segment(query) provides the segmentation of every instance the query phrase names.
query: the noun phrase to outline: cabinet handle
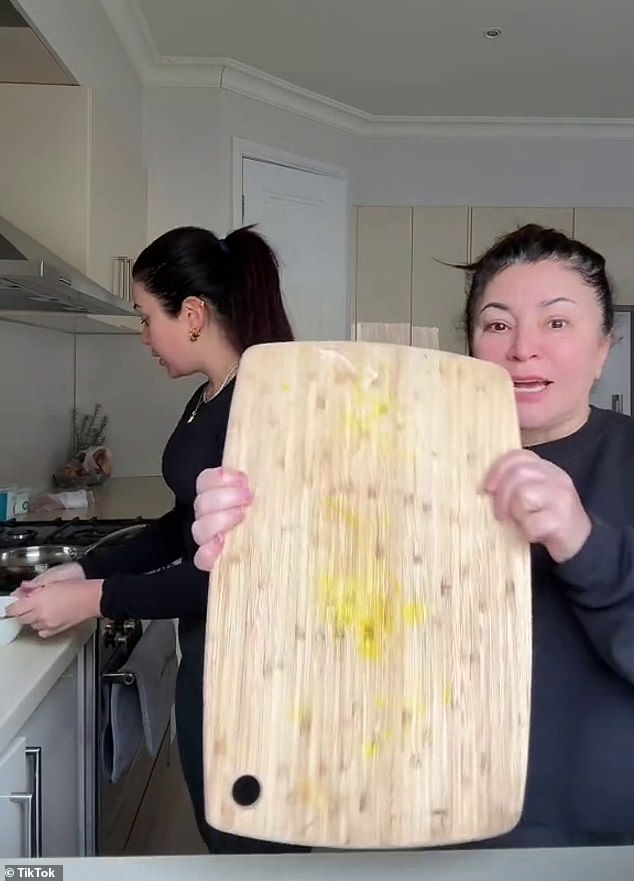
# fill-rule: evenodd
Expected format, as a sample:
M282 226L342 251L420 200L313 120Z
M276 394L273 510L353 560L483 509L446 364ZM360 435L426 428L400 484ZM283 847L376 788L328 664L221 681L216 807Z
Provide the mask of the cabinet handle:
M30 859L34 858L33 849L33 793L27 792L15 792L10 795L10 801L18 804L22 804L26 806L26 832L25 836L26 844L26 852L24 855L25 858Z
M26 755L31 761L32 773L33 808L31 813L32 819L32 836L34 857L38 858L42 856L42 751L41 747L27 747L25 750Z
M126 300L130 302L132 301L132 267L133 263L131 258L126 258Z
M124 256L112 257L113 262L112 279L112 293L127 301L131 301L131 274L132 262L131 258Z
M623 413L623 394L612 394L612 404L611 409L618 413Z
M26 858L38 858L42 856L42 810L41 747L26 747L25 754L30 761L31 769L31 792L13 792L10 797L11 802L22 804L26 806L26 835L27 849Z

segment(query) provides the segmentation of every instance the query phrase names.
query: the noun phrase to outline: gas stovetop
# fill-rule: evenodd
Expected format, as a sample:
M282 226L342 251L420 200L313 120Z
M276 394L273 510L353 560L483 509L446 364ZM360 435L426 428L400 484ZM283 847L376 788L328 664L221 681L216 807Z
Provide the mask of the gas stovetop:
M85 547L118 530L130 526L148 524L150 520L140 517L131 519L93 519L83 520L76 518L69 520L58 519L46 521L0 521L0 548L21 547L32 545L50 545L59 544Z

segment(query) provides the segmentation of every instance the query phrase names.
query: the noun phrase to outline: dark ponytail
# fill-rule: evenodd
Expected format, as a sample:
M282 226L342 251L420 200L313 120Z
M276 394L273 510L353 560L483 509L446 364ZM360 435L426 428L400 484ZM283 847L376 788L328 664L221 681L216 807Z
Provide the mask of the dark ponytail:
M237 350L242 351L250 346L261 343L291 341L294 337L283 303L278 260L275 254L266 241L250 227L244 227L229 234L224 241L226 246L229 269L227 281L227 295L217 308L220 316L223 320L226 333Z
M264 238L250 227L238 229L222 240L212 232L201 228L188 226L169 230L147 246L134 263L133 279L158 298L167 314L177 317L187 296L197 296L209 304L231 343L238 352L258 343L292 341L293 333L284 307L277 257Z

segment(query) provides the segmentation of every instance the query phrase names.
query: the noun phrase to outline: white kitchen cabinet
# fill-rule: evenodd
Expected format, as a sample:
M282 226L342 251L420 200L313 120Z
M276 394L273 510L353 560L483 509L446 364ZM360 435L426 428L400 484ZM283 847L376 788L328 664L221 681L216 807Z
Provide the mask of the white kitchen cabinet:
M82 272L87 270L88 230L87 218L89 161L89 91L75 87L0 84L0 116L3 120L2 159L0 166L0 212L11 222Z
M33 781L34 797L33 811L41 811L41 857L79 856L84 852L84 758L85 740L80 735L83 730L83 683L79 674L80 662L77 656L57 681L19 732L19 737L31 751L32 760L39 763L39 778Z
M31 856L30 841L30 834L32 823L33 799L29 789L29 776L27 767L26 744L23 737L16 737L0 756L0 858L23 858Z
M469 209L465 207L415 207L413 218L412 303L412 322L415 327L438 327L440 349L461 354L465 353L465 344L460 324L465 298L465 272L445 264L467 263Z
M616 303L623 305L634 305L634 208L576 208L574 214L574 225L575 237L603 254L606 260L606 267L614 282Z
M411 325L411 269L412 247L412 209L408 207L385 207L363 206L357 209L356 313L356 322L361 325L369 323Z
M146 171L117 126L108 108L91 93L90 116L89 233L87 275L113 293L121 293L113 283L113 258L123 256L134 259L146 245L147 191Z
M473 207L471 225L471 243L469 259L474 260L490 247L498 237L529 223L536 223L546 227L552 227L572 236L573 226L573 209L563 208L517 207Z
M3 161L0 165L0 212L9 220L73 266L112 292L113 257L124 256L134 258L146 243L147 175L139 152L137 156L118 128L108 109L92 89L66 86L0 84L0 114L9 137L3 138Z

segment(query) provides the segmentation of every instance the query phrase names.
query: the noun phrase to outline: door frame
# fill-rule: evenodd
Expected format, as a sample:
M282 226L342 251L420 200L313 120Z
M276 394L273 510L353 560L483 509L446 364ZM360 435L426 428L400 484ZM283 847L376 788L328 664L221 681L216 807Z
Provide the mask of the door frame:
M243 163L244 158L274 164L298 170L345 180L348 221L350 217L350 204L348 180L348 170L342 167L325 163L265 145L260 144L232 136L232 190L233 194L232 229L238 228L242 223Z
M260 161L342 180L345 184L346 202L346 216L344 250L346 257L345 276L347 323L350 339L355 339L356 308L354 295L356 254L353 253L351 246L355 239L354 231L354 213L351 201L348 169L332 164L326 163L237 137L232 135L232 229L238 229L243 224L243 162L244 158Z

